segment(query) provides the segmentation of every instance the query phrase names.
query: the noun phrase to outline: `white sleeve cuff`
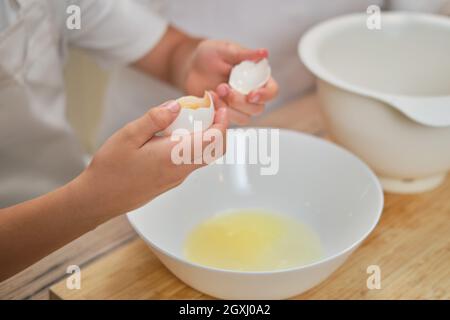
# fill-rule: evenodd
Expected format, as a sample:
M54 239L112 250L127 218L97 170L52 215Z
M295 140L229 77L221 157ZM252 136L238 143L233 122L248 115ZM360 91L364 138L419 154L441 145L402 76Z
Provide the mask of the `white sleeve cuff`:
M102 0L77 0L81 8L82 18L81 30L67 30L67 36L69 44L82 48L95 58L102 67L109 68L120 66L127 65L136 61L152 50L153 47L161 40L167 29L168 23L155 12L133 0L120 1Z

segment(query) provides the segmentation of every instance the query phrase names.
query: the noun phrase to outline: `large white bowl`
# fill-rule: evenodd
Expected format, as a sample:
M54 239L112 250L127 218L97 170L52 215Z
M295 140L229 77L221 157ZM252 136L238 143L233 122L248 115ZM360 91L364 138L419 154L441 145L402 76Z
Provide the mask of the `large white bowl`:
M212 165L194 173L179 187L159 197L147 205L127 215L131 224L159 258L177 277L192 287L212 296L229 299L277 299L286 298L302 293L322 281L341 265L373 229L379 220L383 205L383 194L377 178L364 163L347 151L329 142L304 134L281 130L280 134L279 173L272 176L261 176L259 165ZM200 222L215 214L234 208L261 208L294 216L312 227L319 235L326 255L320 261L306 266L271 272L235 272L206 267L187 261L183 256L183 246L186 235Z
M354 14L336 18L317 25L302 38L299 44L299 54L307 67L318 79L318 91L331 134L336 141L359 156L372 167L379 177L386 191L405 193L421 192L437 187L444 179L450 168L450 127L430 127L418 124L376 97L384 94L408 96L450 96L450 18L424 14L400 13L382 13L381 30L369 30L366 25L367 14Z

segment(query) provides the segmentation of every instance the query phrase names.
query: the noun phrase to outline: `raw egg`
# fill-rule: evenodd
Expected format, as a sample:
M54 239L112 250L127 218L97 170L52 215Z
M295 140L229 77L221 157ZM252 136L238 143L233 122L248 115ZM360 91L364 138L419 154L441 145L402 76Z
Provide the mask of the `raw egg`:
M323 252L319 236L312 228L295 218L288 216L256 209L247 209L218 214L202 222L193 229L186 239L184 250L184 255L189 261L206 266L235 271L271 271L292 268L316 262L323 256Z

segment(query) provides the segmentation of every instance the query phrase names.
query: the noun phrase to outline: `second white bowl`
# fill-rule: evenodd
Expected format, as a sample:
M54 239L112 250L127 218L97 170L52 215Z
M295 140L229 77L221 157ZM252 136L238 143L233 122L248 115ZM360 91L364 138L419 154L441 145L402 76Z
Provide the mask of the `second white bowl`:
M378 98L386 94L413 98L417 96L428 97L450 96L450 18L424 14L402 13L386 13L382 12L381 30L369 30L366 25L367 14L353 14L332 19L315 26L299 42L299 53L304 63L318 79L318 91L330 132L336 141L362 158L378 175L386 191L405 193L420 192L435 188L443 181L450 168L450 127L431 127L417 123Z

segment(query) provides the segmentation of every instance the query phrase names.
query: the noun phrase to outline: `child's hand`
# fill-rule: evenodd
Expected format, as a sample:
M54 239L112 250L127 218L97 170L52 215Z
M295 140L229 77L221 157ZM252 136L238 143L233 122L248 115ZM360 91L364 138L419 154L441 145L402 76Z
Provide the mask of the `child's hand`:
M202 40L193 51L187 70L184 88L189 94L202 95L205 89L214 90L229 108L229 117L232 122L243 125L248 123L252 116L259 115L264 111L265 103L275 98L278 92L278 86L275 80L271 77L265 86L251 92L246 96L230 88L227 83L230 75L231 69L236 65L245 60L252 60L256 61L268 57L268 52L264 49L252 50L244 48L234 43L224 41Z
M171 141L170 137L155 136L155 134L169 126L178 115L180 107L174 100L157 107L153 108L142 117L130 123L111 137L100 149L95 155L93 161L80 177L78 183L84 191L82 197L86 197L100 206L103 213L107 218L132 210L145 204L162 193L178 185L194 170L204 165L186 164L177 165L172 162L171 157L172 148L179 142ZM222 137L225 137L227 124L226 109L222 107L217 110L214 123L210 129L214 128L220 130ZM222 155L218 153L217 158Z
M230 106L229 113L229 118L233 123L241 125L247 125L250 121L252 116L256 116L262 114L265 108L265 104L275 98L278 93L278 85L275 80L271 77L264 87L251 91L248 95L244 95L233 89L229 85L225 83L219 85L216 90L218 95L226 104Z
M165 191L178 185L194 170L202 165L176 165L171 160L172 149L178 142L171 142L171 137L156 137L155 133L164 129L177 117L180 107L173 101L152 109L139 119L130 123L110 138L97 153L88 168L71 182L49 193L28 201L6 208L0 208L0 282L21 270L111 218L134 209L146 203ZM218 130L225 137L227 122L225 108L220 108L216 113L215 123L212 128ZM204 148L211 143L204 142L202 146ZM220 102L215 95L216 102L220 107ZM220 149L215 149L219 152L216 157L221 156Z
M190 95L202 96L205 90L215 90L221 99L229 108L229 117L232 122L239 124L247 124L252 116L263 112L265 103L275 98L278 91L278 84L271 78L265 86L245 95L233 90L227 85L232 68L243 61L248 60L258 61L269 56L266 49L253 50L244 48L237 44L229 41L207 40L193 38L172 26L170 26L157 46L132 65L142 71L169 83L183 90Z

